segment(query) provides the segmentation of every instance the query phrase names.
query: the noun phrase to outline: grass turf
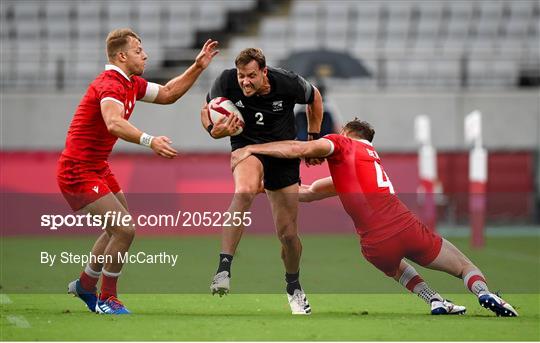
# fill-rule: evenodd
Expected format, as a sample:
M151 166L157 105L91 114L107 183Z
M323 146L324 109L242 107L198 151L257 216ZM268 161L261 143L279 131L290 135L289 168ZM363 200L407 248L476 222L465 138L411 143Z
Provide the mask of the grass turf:
M521 316L517 318L496 318L493 313L480 307L473 296L462 294L452 294L453 300L469 307L466 316L429 316L426 305L412 295L402 294L361 294L349 295L313 294L309 296L315 313L309 317L291 316L284 294L259 295L249 294L231 295L220 299L209 295L151 295L126 294L123 298L135 315L115 317L95 315L86 311L83 304L65 295L10 295L12 303L3 306L1 325L2 340L109 340L264 340L389 340L440 341L483 340L538 341L540 336L538 303L540 299L538 295L513 294L508 296L517 306ZM27 320L29 328L18 327L7 320L13 316Z
M76 277L82 268L74 264L57 264L51 267L40 263L40 251L58 253L62 251L87 252L93 241L91 237L53 238L1 238L0 285L11 301L1 296L0 340L452 340L540 340L540 253L538 237L489 237L485 249L471 250L465 238L451 240L482 268L493 290L502 289L504 298L514 304L520 314L519 318L496 318L493 313L480 307L474 297L465 292L461 281L439 272L417 268L427 281L445 296L469 308L466 316L429 316L427 306L413 295L404 293L401 287L364 261L360 254L357 239L352 235L307 235L302 238L304 249L301 279L313 308L313 315L307 318L291 316L283 292L283 268L279 258L279 243L275 237L246 235L243 240L233 266L232 294L224 298L212 297L207 293L210 279L216 267L219 237L138 237L131 251L179 253L178 266L139 264L126 265L120 284L121 298L135 315L124 317L97 316L87 312L81 302L64 294L67 283Z

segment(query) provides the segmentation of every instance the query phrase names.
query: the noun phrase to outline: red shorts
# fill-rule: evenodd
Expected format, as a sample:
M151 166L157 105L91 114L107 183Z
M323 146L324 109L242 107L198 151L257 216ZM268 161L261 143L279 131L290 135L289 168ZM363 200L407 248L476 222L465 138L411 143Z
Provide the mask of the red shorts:
M75 211L82 209L82 208L109 193L118 193L121 189L114 175L110 170L107 161L102 161L93 163L75 160L61 156L58 162L57 171L57 181L61 191L71 208Z
M430 230L422 223L418 221L406 229L391 237L378 243L366 245L362 245L362 253L366 259L376 267L387 275L393 277L397 273L400 262L404 257L423 266L430 264L438 255L441 249L442 243L442 238L438 235Z

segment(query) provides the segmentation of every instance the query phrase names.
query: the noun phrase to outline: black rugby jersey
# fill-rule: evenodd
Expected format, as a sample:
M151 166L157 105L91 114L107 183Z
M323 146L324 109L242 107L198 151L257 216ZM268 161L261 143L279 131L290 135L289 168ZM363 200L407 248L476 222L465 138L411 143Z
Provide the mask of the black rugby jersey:
M225 70L214 82L210 91L207 95L207 102L216 97L225 97L232 101L242 114L246 125L241 135L230 137L233 150L251 144L263 143L275 141L295 139L296 135L294 108L295 104L305 104L312 103L314 99L314 90L312 85L303 78L295 73L278 68L268 67L268 77L270 85L270 94L245 97L237 81L237 68Z

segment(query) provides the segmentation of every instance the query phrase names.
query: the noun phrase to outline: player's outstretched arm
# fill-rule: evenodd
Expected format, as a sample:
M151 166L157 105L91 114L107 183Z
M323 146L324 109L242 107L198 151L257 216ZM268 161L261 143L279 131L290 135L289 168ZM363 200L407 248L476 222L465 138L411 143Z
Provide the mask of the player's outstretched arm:
M216 50L218 43L219 42L208 39L193 63L184 73L172 79L165 85L160 87L157 95L153 102L160 104L171 104L175 102L189 90L203 71L208 67L214 56L218 54L220 50Z
M151 148L155 153L163 157L170 158L174 158L178 152L169 145L173 142L168 138L163 136L154 137L142 132L130 123L123 117L124 111L124 107L115 101L103 101L101 104L101 112L108 131L113 135L126 141L147 146Z
M296 158L321 158L329 156L332 152L332 143L326 139L320 139L318 140L304 142L291 140L274 142L262 144L250 145L234 151L231 156L231 166L233 169L243 160L253 154L257 154L266 155L278 158L285 158L289 159Z
M299 202L310 202L323 199L337 195L333 182L331 177L315 180L311 185L301 185L299 189Z

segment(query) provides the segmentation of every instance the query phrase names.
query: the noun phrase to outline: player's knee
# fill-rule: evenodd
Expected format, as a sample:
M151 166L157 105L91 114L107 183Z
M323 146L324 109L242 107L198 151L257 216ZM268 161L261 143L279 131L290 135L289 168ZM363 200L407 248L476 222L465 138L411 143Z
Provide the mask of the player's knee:
M288 231L279 234L279 239L284 246L289 246L294 244L299 240L298 236L296 232Z
M112 231L112 235L116 237L118 239L124 242L130 242L134 239L135 235L135 231L133 228L123 227L117 227Z
M255 187L246 186L236 187L235 192L234 199L239 202L247 204L250 205L257 194L257 188Z
M256 185L237 185L235 188L235 194L237 195L242 194L246 194L252 196L256 195L259 191L260 185L258 184L254 184Z

